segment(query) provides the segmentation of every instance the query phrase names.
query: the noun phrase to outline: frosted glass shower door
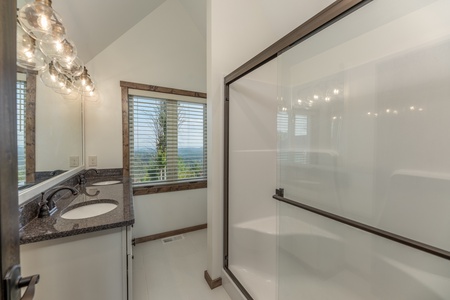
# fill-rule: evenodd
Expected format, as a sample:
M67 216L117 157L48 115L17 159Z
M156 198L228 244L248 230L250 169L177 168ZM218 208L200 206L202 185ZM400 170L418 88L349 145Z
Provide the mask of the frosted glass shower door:
M414 0L375 0L280 55L278 59L279 88L278 117L278 188L283 188L285 202L279 202L278 259L279 300L375 299L380 300L412 300L450 299L450 91L450 1ZM341 222L339 218L410 240L433 251L428 252ZM309 212L300 206L313 208Z
M277 146L276 123L277 105L276 101L277 93L277 63L273 61L240 79L230 85L229 116L229 172L228 205L228 268L243 286L253 299L264 300L272 300L276 298L276 203L272 198L276 185L276 158Z

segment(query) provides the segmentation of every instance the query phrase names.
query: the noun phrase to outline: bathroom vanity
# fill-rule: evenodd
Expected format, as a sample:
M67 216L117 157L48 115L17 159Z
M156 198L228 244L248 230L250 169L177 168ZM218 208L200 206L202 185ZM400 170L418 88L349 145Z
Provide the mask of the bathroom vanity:
M40 281L36 289L35 299L39 300L64 299L70 300L89 299L131 299L131 261L132 257L131 242L131 226L134 222L131 187L128 177L120 177L117 184L108 178L96 178L81 186L75 186L80 192L76 195L69 193L64 194L56 203L57 209L51 216L44 218L34 218L20 229L20 253L22 272L40 274ZM106 201L118 205L110 211L93 217L80 216L68 218L64 214L72 208L84 207L89 209L89 204L103 203ZM112 182L99 185L93 185L97 182L107 180Z

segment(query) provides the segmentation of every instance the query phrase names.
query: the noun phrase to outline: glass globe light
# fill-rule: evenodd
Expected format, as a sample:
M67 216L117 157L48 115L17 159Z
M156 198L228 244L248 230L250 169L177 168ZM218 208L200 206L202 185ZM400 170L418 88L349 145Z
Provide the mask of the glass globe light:
M95 85L93 81L89 78L88 77L88 81L87 79L85 86L84 84L83 92L84 94L88 94L93 91L94 91L95 87Z
M60 76L58 82L58 87L54 88L53 90L57 93L64 95L68 95L71 94L74 89L72 83L72 81L64 75L62 74L58 75Z
M68 63L63 61L56 61L54 62L54 66L58 72L68 75L70 77L77 77L81 75L83 73L84 69L84 65L82 61L77 56L73 61Z
M24 31L18 23L17 26L17 34L16 38L17 46L17 65L26 69L31 70L39 71L45 69L46 65L46 58L36 45L35 40Z
M54 88L60 88L62 85L61 81L62 79L60 75L61 75L54 67L52 61L45 70L40 73L40 77L42 81L47 87Z
M89 75L87 72L87 70L85 66L84 69L83 73L79 76L75 78L74 85L81 93L84 93L92 91L94 88L94 84Z
M65 29L59 16L51 7L51 0L35 0L35 3L27 4L20 9L18 13L18 19L24 30L24 31L37 40L49 43L61 42L65 37Z
M76 89L72 88L71 92L68 94L63 94L63 98L67 100L77 100L80 96L80 95Z
M83 97L86 101L93 102L97 102L99 100L99 96L98 92L96 88L95 87L92 91L85 93L83 93Z
M42 52L51 59L55 61L60 61L64 63L71 63L77 56L77 50L74 44L71 40L65 39L60 42L51 43L47 43L42 41L39 42L39 46Z

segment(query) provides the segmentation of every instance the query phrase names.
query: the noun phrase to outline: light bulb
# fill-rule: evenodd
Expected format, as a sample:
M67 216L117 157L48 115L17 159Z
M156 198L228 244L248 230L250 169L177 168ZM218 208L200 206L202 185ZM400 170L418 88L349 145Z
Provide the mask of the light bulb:
M77 57L72 61L71 62L59 61L55 61L54 64L55 68L61 73L63 73L69 76L70 77L76 77L80 76L83 72L84 68L84 65L82 61Z
M39 15L37 19L37 22L40 27L44 30L49 30L51 27L51 23L49 18L50 17L45 14L44 13L40 15Z

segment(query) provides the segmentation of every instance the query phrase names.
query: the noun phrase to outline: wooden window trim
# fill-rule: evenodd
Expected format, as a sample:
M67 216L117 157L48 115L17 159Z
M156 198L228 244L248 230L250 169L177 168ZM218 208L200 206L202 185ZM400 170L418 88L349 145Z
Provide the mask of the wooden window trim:
M169 94L193 97L206 99L208 94L199 92L165 87L124 81L120 81L122 108L122 120L123 128L122 126L123 144L123 176L130 176L130 161L129 120L129 110L128 105L129 89L134 89ZM199 180L182 182L153 184L149 183L133 187L133 195L142 195L169 192L205 188L207 187L207 179L203 180Z

